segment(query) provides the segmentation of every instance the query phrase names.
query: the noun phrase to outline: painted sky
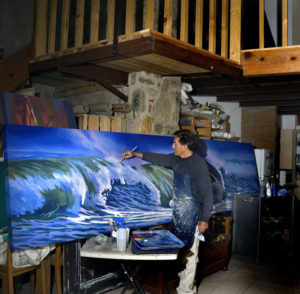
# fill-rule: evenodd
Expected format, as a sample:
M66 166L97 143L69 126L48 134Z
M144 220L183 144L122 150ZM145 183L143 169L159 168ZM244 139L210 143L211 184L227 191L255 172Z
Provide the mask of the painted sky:
M31 158L37 158L75 156L93 156L115 160L120 160L120 154L124 151L129 150L136 146L139 148L135 151L144 152L150 151L153 152L173 153L172 147L173 137L134 134L91 131L57 128L51 128L39 127L11 125L6 125L4 129L4 140L6 143L5 149L7 150L6 159L11 160Z

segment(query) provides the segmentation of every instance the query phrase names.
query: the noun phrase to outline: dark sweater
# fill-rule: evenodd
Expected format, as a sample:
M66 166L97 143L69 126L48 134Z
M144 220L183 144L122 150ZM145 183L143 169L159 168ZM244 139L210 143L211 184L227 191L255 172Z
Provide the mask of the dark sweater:
M193 196L199 203L200 208L199 221L203 221L208 223L211 213L213 206L213 195L211 182L209 174L208 167L204 159L199 156L200 155L194 153L191 157L186 158L182 158L173 154L164 154L152 153L144 152L142 159L149 162L166 167L171 168L176 172L182 174L188 173L191 178L191 192Z

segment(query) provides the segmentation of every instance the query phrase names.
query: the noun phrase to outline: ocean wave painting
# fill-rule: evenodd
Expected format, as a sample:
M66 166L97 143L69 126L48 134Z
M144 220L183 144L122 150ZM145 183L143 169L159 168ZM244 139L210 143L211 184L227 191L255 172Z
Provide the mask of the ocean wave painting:
M169 206L172 199L173 172L166 168L150 164L138 158L120 161L120 153L137 146L139 152L171 153L173 137L83 130L12 125L5 125L3 132L7 210L9 223L10 243L12 250L29 248L59 242L64 242L110 232L109 222L116 216L124 216L127 227L133 229L171 222L173 209ZM231 195L241 193L258 193L258 182L254 154L251 144L213 141L207 140L207 161L209 165L214 188L215 202L214 212L231 210Z

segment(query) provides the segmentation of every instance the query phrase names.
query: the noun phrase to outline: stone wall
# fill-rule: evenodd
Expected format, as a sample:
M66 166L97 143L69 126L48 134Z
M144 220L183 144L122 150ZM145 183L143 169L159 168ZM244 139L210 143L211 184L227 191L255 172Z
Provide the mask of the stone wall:
M127 116L127 132L132 133L152 134L161 135L172 135L175 131L179 129L178 125L180 108L181 82L181 77L161 77L161 76L144 72L139 72L137 73L130 73L129 78L128 96L129 100L128 103L133 105L133 109Z
M259 149L271 149L276 150L278 143L278 135L279 129L278 122L277 107L272 106L268 107L248 107L242 108L242 134L241 141L243 142L252 143L252 145Z

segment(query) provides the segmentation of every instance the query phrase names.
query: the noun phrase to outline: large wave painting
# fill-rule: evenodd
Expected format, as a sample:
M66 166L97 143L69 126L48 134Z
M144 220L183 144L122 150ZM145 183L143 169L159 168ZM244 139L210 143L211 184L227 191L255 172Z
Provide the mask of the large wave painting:
M120 161L120 153L137 146L137 151L146 152L171 153L173 137L119 133L13 125L6 125L3 132L4 150L4 157L6 169L6 198L9 222L10 245L13 250L39 246L59 242L64 242L110 232L110 221L116 216L124 216L128 227L132 229L171 222L172 210L170 204L172 197L173 174L171 170L150 164L138 158ZM258 193L258 182L254 155L251 144L211 141L207 140L206 160L209 166L214 190L214 212L231 210L231 195L241 193Z

